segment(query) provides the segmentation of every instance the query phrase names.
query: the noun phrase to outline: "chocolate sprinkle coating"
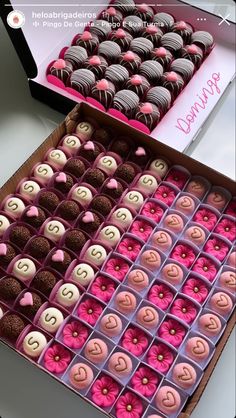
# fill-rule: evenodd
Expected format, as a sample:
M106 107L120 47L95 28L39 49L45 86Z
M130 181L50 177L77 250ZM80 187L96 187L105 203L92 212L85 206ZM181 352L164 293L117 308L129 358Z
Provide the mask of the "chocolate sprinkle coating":
M171 27L174 23L174 19L172 15L169 14L164 12L160 12L160 13L155 14L153 18L153 23L157 25L163 32L168 32L171 28Z
M31 284L31 286L38 290L42 293L47 296L49 296L57 281L56 276L51 272L47 270L40 270L35 276Z
M140 74L147 78L151 85L152 84L156 84L160 79L163 73L163 67L158 62L151 60L147 60L142 63L140 67Z
M70 191L74 184L74 180L73 179L70 175L66 174L66 182L57 182L54 178L54 185L53 183L54 188L60 191L61 193L66 194ZM66 165L69 164L70 159L69 161L67 161Z
M161 46L169 50L173 53L175 53L179 51L183 46L183 41L182 37L178 34L176 33L170 32L165 34L164 34L161 39Z
M130 47L130 51L131 50L137 54L143 59L148 59L150 55L153 48L154 48L153 44L150 40L143 37L137 37L131 41Z
M41 226L44 222L46 219L46 215L44 210L39 207L37 207L38 212L38 216L30 216L30 218L27 214L27 210L22 217L22 221L23 221L28 224L37 229L41 227Z
M99 128L95 130L95 132L93 136L94 140L100 143L105 146L107 146L111 140L113 138L114 134L111 128L109 127L102 127L104 128Z
M22 305L18 304L18 310L29 319L33 319L35 316L40 307L42 306L43 302L42 298L36 293L35 292L31 292L32 297L33 301L33 305L20 306Z
M47 238L46 238L42 236L39 236L32 239L27 247L27 253L37 260L40 260L46 258L51 249L51 247L50 243Z
M80 210L79 206L75 201L71 200L66 201L66 200L59 205L58 210L58 215L62 218L67 221L74 221L78 216L80 212Z
M89 70L85 69L79 69L75 71L71 74L70 81L70 86L74 89L80 93L85 97L89 95L91 88L95 82L95 76L93 72Z
M95 55L88 57L82 66L88 70L92 71L96 78L97 79L98 79L102 78L104 74L107 67L108 67L108 63L106 59L102 56L96 55Z
M14 244L18 246L21 250L22 249L24 248L26 244L32 236L32 234L30 230L25 226L21 225L15 225L17 226L13 226L9 234L9 241Z
M85 159L90 162L94 161L98 156L101 152L101 147L96 144L97 143L92 143L93 145L93 149L87 149L87 142L83 143L85 144L82 144L79 150L79 156L83 157ZM92 142L91 140L90 142Z
M125 90L121 90L115 94L113 102L113 108L114 108L125 114L128 118L131 118L135 111L137 107L139 102L139 98L133 91L127 90L123 89Z
M92 212L94 220L89 222L84 222L83 219L84 214L80 219L79 222L79 226L81 229L89 234L93 233L98 230L98 229L101 224L102 223L100 218L96 213Z
M78 158L70 158L66 163L64 167L64 170L69 173L73 175L78 179L83 175L86 169L84 162L80 159Z
M50 212L53 213L57 207L60 201L58 197L54 192L46 190L42 190L40 193L38 201L39 205L46 209Z
M107 195L114 199L119 199L121 196L124 190L124 189L122 185L118 180L117 182L117 188L111 189L108 186L107 188L107 184L102 188L102 192Z
M50 267L54 269L60 273L63 274L65 273L71 263L72 260L70 255L67 251L63 251L64 259L63 261L55 261L52 259L53 255L51 257L50 263Z
M117 57L121 52L120 46L117 43L110 40L106 40L101 43L100 44L98 48L98 53L102 56L108 61L112 63L112 62L116 62L117 58Z
M105 176L104 173L99 169L95 168L93 169L88 169L83 179L86 182L96 188L101 186L102 184L105 180Z
M184 58L178 58L171 63L171 71L173 71L179 74L183 78L185 82L188 82L191 78L193 76L194 70L195 69L194 65L191 61Z
M0 253L0 266L7 267L14 258L16 256L16 252L14 248L10 244L6 243L6 252L5 256L4 254L1 255Z
M77 69L81 66L88 56L85 48L75 45L77 46L72 46L67 49L64 56L65 60L71 62L74 68Z
M128 163L123 163L125 164L121 164L117 169L115 173L115 177L117 177L129 184L133 181L136 175L136 171L134 167L130 164Z
M128 154L130 150L130 146L129 143L126 138L119 137L118 139L115 139L111 145L110 150L111 151L115 153L116 153L122 157L126 157Z
M21 282L16 279L12 277L5 277L0 280L0 296L2 300L9 301L15 301L15 300L21 292L23 288Z
M105 72L105 78L113 83L118 88L122 87L125 82L128 78L129 77L129 73L127 69L123 66L119 64L113 64L108 67Z
M113 206L112 205L112 201L111 203L110 199L105 196L99 195L98 195L94 197L91 203L90 208L100 213L104 216L107 216L111 211Z
M169 108L171 104L171 95L169 91L169 90L164 87L160 86L156 86L156 87L151 88L148 92L146 97L147 101L152 103L156 105L162 113L163 114L165 114Z
M15 314L6 314L0 321L0 334L2 337L7 339L15 343L17 339L25 327L25 324L21 317Z
M68 231L65 236L65 246L72 251L73 251L78 254L81 250L87 241L87 239L84 233L78 229L74 229Z

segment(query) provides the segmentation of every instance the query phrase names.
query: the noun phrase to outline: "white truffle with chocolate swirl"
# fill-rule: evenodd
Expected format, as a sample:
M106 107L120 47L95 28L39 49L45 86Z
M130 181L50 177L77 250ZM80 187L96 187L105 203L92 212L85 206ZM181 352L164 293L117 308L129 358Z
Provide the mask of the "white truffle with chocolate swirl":
M21 258L14 262L14 264L12 270L12 274L17 278L23 281L23 282L28 281L31 279L32 279L36 272L36 266L34 262L30 259L26 257L25 258Z
M51 178L54 174L54 172L52 168L49 164L44 163L41 163L37 164L33 171L33 173L34 177L40 180L43 184L47 184Z
M58 242L62 236L65 232L65 228L63 224L60 221L53 219L47 222L44 227L43 234L46 237L55 242Z
M26 198L30 200L34 200L34 199L41 189L41 188L38 183L32 180L25 180L20 184L19 193Z

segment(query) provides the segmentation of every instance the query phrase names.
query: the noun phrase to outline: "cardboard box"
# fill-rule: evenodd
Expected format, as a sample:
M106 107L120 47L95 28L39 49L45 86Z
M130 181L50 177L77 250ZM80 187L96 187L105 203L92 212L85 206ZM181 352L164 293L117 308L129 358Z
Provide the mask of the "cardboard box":
M154 154L162 155L175 164L181 165L188 169L194 175L199 175L203 176L210 181L213 185L221 186L227 189L233 194L235 194L235 182L232 180L199 162L174 150L167 146L130 127L106 114L94 109L86 104L82 103L81 105L77 105L69 114L66 118L44 142L6 183L0 190L0 202L9 194L14 192L21 179L28 176L36 162L41 161L50 147L56 147L63 136L68 133L72 133L79 120L96 120L99 125L109 125L122 135L123 134L137 142L144 144L148 141L151 148ZM219 359L222 351L234 327L235 321L235 313L233 312L221 337L216 347L216 350L210 362L205 370L201 383L193 394L188 400L178 418L189 418L193 410L196 406ZM31 361L29 358L21 354L29 361ZM39 369L42 366L38 365Z
M214 37L216 46L186 87L178 97L174 104L151 134L152 137L180 151L185 151L196 138L213 109L234 77L235 73L235 29L236 25L232 22L221 22L221 17L207 12L179 0L163 0L161 5L152 4L155 10L159 12L164 11L174 15L177 20L184 20L192 24L195 30L206 30L211 32ZM103 10L108 2L97 0L92 4L82 4L80 11L82 16L78 19L48 18L49 13L78 13L78 7L73 7L74 0L66 7L60 0L54 8L37 6L37 0L33 0L29 6L23 5L18 8L17 3L12 0L8 5L2 6L2 15L3 21L21 60L29 80L29 85L33 96L54 108L66 114L80 99L68 92L47 81L46 72L49 63L56 59L63 47L70 45L75 35L83 31L85 25ZM25 23L21 30L12 29L7 23L7 16L12 9L21 10L25 17ZM67 25L72 22L72 27ZM143 0L137 0L138 4ZM87 14L84 18L83 13Z

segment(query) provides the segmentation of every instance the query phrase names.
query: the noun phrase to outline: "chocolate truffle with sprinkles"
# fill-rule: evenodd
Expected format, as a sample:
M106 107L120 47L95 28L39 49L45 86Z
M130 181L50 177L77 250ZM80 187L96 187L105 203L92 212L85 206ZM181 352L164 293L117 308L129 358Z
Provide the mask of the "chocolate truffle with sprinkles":
M103 79L96 82L91 91L90 96L99 102L107 109L111 106L114 96L116 91L115 86L112 82L105 79Z
M118 59L119 63L127 69L130 74L132 74L137 73L139 68L142 61L140 57L138 55L131 51L128 51L121 54L120 55Z
M0 242L0 266L3 266L1 267L6 268L14 258L16 255L17 254L15 248L14 250L13 246L8 243L6 243Z
M125 82L128 78L129 77L129 73L127 69L123 66L119 64L113 64L108 67L105 72L105 77L107 80L112 82L118 89L122 87Z
M147 93L146 97L147 101L156 105L159 109L162 115L165 114L170 107L171 105L171 95L169 91L169 90L164 87L160 86L156 86L156 87L151 88Z
M160 114L159 110L157 106L151 103L145 102L147 103L140 103L134 117L135 119L136 120L142 123L146 126L151 130L156 126L160 119Z
M115 0L113 4L117 10L119 10L124 14L128 14L132 13L135 9L135 4L133 0Z
M131 41L130 47L130 51L131 50L140 56L143 60L148 59L154 46L153 47L153 43L150 40L143 37L137 37Z
M69 77L73 71L73 66L71 62L63 60L64 59L58 59L52 64L49 70L50 74L56 77L62 81L63 81L65 85Z
M39 271L38 271L33 280L31 284L32 287L39 291L46 296L49 296L52 290L57 282L57 278L56 278L55 274L48 270L44 269Z
M105 146L107 146L108 145L115 134L111 128L107 126L106 126L104 127L103 127L96 129L94 133L93 138L95 141L100 143Z
M76 69L80 68L83 63L86 59L88 57L86 49L80 46L75 45L77 46L72 46L67 49L64 55L65 60L71 62L72 66L73 64L74 69Z
M132 75L127 81L124 86L125 88L134 92L138 95L141 100L149 89L150 87L150 84L146 78L140 75L136 74L134 75Z
M117 110L124 114L130 119L133 115L137 107L139 102L139 98L135 92L128 90L123 89L125 90L121 90L115 94L112 107Z
M186 59L190 60L195 66L197 68L199 68L202 62L203 58L203 53L201 49L197 45L193 44L189 45L187 45L183 47L180 51L180 57Z
M167 32L169 33L164 34L161 39L161 46L171 51L173 54L178 52L183 46L183 40L181 36L179 34L171 32Z
M173 58L173 56L171 52L167 49L163 47L158 47L160 48L155 48L151 53L151 59L156 61L160 63L165 71L169 70L171 62L172 62Z
M84 31L82 34L79 34L76 40L76 45L81 47L85 48L88 54L91 55L93 54L97 47L99 43L99 41L98 37L94 34L88 31Z
M84 96L88 96L92 87L95 82L95 76L93 72L89 70L85 69L79 69L75 71L74 71L71 76L69 82L70 87L71 87L80 93Z
M73 179L70 175L63 172L59 172L61 173L56 174L55 179L54 177L53 187L57 190L64 194L66 194L70 191L74 184L74 180ZM70 160L68 160L66 164L66 165L68 164Z
M5 277L0 280L0 298L5 301L8 302L12 302L16 300L16 299L23 289L21 282L16 279L12 277Z
M42 306L43 302L42 298L37 293L33 292L26 292L29 293L28 297L29 303L27 304L22 303L21 301L23 301L23 295L22 298L18 303L17 310L28 318L32 320L35 316L40 307Z
M141 75L147 78L150 83L150 84L154 84L154 85L158 83L163 73L163 67L157 62L152 60L143 61L140 67L140 71L139 71Z
M114 176L124 181L129 184L133 181L137 173L135 169L132 164L127 163L123 163L125 164L121 164L117 169Z
M146 38L152 42L154 46L154 47L158 47L160 44L161 37L163 36L163 32L162 31L157 25L151 24L150 24L142 30L141 35L142 33L142 37Z
M120 24L123 18L123 17L122 13L116 8L114 7L109 7L101 13L101 18L104 20L108 21L111 25L112 29L113 27L116 28Z
M52 268L60 273L65 273L71 263L72 260L70 255L67 251L59 249L56 249L51 256L49 263L51 268Z
M102 222L99 216L94 212L90 211L87 211L83 213L78 223L78 224L81 229L89 234L91 234L97 231Z
M133 38L131 34L121 28L118 29L113 31L112 31L110 35L109 34L109 39L119 45L122 51L127 51L129 48L129 46Z
M205 55L211 52L212 49L214 45L214 41L213 37L209 32L205 31L197 31L193 33L191 39L191 43L193 43L198 46L202 49Z
M92 34L94 34L99 38L100 42L106 40L111 31L111 25L106 21L101 19L97 19L91 23L91 27L90 25L89 30Z
M134 11L134 15L138 16L140 18L145 22L150 22L152 19L154 15L154 11L153 10L150 6L144 3L140 4L137 4L135 9Z
M102 195L98 195L94 197L90 205L90 209L92 209L100 213L104 216L107 216L111 211L113 206L111 200L107 197Z
M28 254L37 260L41 260L45 258L47 256L51 249L51 245L48 239L43 236L37 236L33 238L32 239L27 246L27 254Z
M130 33L131 33L131 35L136 37L137 36L140 34L144 26L144 22L138 16L132 15L128 15L130 16L126 16L123 20L123 28Z
M177 73L173 71L169 72L165 72L161 78L161 82L162 86L169 90L171 94L173 99L175 99L184 87L184 81L182 77Z
M183 58L178 58L171 63L171 68L170 66L171 71L173 71L179 74L183 78L186 83L190 80L193 75L195 69L194 65L190 60Z
M24 322L20 316L12 313L9 313L2 317L0 321L0 336L1 336L12 342L16 342L16 341L25 327L25 323Z
M90 162L94 161L100 153L101 151L101 145L97 144L94 142L90 140L82 144L82 145L79 150L79 156L83 157L85 159Z
M64 167L64 171L65 171L76 177L78 179L83 175L86 169L84 162L80 159L78 158L70 158L67 162Z
M164 12L160 12L160 13L155 14L153 18L153 23L159 27L163 32L167 32L170 31L174 23L174 19L172 15L169 14Z
M38 200L38 204L51 213L53 213L57 207L60 201L59 197L53 191L47 190L42 190L39 195Z
M21 249L23 249L29 240L32 236L33 235L29 228L23 225L13 225L9 233L9 241L17 246Z
M96 78L97 79L98 79L102 78L108 65L108 64L105 58L101 56L95 55L88 57L85 61L83 65L84 68L93 72Z
M83 179L84 181L85 182L91 185L95 188L100 187L105 180L105 178L106 178L104 174L100 169L95 168L91 169L88 169L85 174Z
M88 239L84 233L84 232L78 229L74 229L70 230L66 233L65 238L64 244L67 248L76 253L78 253L80 252L87 241Z
M150 154L147 149L146 149L142 146L136 146L135 149L132 150L130 155L129 158L130 160L139 166L143 166L142 167L146 165L150 157Z
M98 54L102 56L110 63L114 63L117 61L117 57L119 56L121 52L121 48L120 47L117 43L110 40L106 40L106 41L101 42L99 46L98 47Z
M57 213L60 217L67 221L74 221L78 216L80 212L80 208L78 204L75 201L71 200L66 200L62 202L61 202L58 208Z
M124 157L123 158L127 156L130 150L130 145L126 138L120 137L119 138L114 140L111 145L110 149L111 151L116 153L122 157Z
M172 32L177 33L181 36L184 42L184 44L188 44L190 42L192 33L193 33L193 29L192 26L184 21L177 21L172 25L171 30Z
M124 190L124 189L121 183L115 179L113 177L111 180L110 178L103 187L102 190L103 193L114 199L119 199L121 196Z

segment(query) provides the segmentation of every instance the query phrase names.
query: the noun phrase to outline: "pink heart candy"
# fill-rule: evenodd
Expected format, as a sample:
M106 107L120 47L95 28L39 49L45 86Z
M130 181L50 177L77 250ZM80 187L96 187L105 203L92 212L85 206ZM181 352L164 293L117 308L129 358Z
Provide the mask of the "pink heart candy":
M66 66L66 62L62 59L58 59L58 60L54 62L53 67L59 70L62 69L64 69Z
M88 211L87 211L82 218L82 220L85 224L86 223L94 222L94 216L92 212Z
M7 248L6 244L2 243L0 243L0 256L5 256L7 253Z
M136 151L135 150L135 155L138 156L145 156L146 154L146 152L144 148L142 147L138 147Z
M30 292L26 292L23 297L20 301L20 306L33 306L33 297L31 293Z
M37 217L39 214L38 208L34 206L31 206L29 210L28 210L26 214L28 218L29 217Z
M89 63L92 65L99 65L101 64L101 60L100 60L99 56L95 55L90 58L89 59Z
M64 252L62 250L58 250L53 254L52 259L52 261L57 262L63 262L64 260Z
M67 177L65 173L63 172L61 172L56 176L55 181L58 183L66 183L67 179Z
M98 81L96 84L97 89L100 90L107 90L109 88L109 84L107 80L105 79L101 79L103 80Z
M111 178L107 184L107 188L110 189L116 189L118 188L118 184L116 180L112 178L112 180Z
M150 104L152 103L144 103L144 104L140 106L140 109L142 113L147 114L152 113L153 109L152 105Z
M92 39L92 34L88 31L83 31L85 32L81 35L80 39L85 40L83 41L88 41Z
M86 150L94 150L95 148L94 143L91 141L87 141L89 142L85 143L84 148Z
M116 37L119 38L125 38L126 34L124 30L120 28L120 30L119 28L116 32Z

